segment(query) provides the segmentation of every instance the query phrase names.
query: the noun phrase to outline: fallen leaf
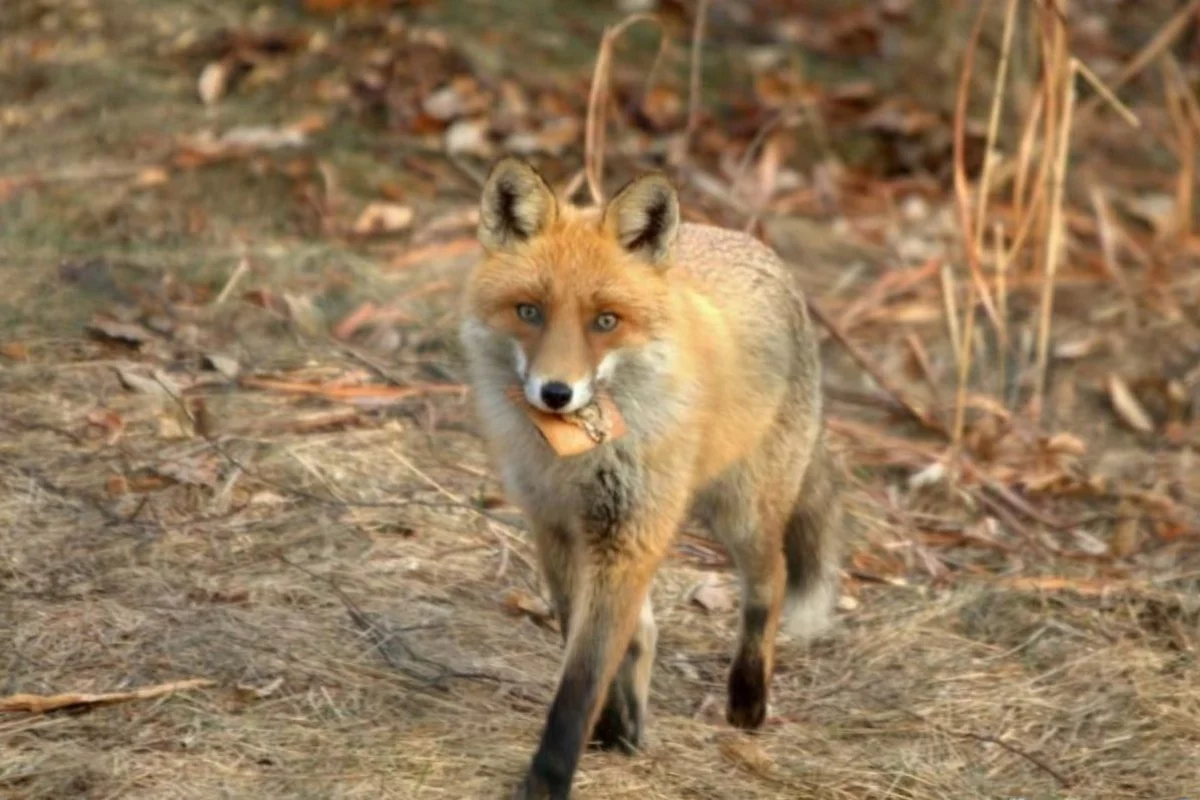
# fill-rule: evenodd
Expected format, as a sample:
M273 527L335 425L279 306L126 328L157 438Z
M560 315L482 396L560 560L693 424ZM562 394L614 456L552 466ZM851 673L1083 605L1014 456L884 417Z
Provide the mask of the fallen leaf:
M312 384L265 378L245 377L240 380L241 386L291 393L320 396L333 400L352 402L365 400L389 403L427 394L464 394L467 388L458 384L431 384L400 387L379 385L339 386L334 385Z
M946 473L945 464L939 460L930 464L926 467L910 476L908 482L910 490L917 490L938 484L944 479Z
M212 488L216 486L219 478L219 460L207 452L193 457L166 461L155 466L154 471L163 476L182 484L201 486Z
M140 188L147 188L162 185L170 181L170 174L168 170L160 166L152 166L141 170L134 178L133 185Z
M1117 522L1109 545L1109 550L1114 557L1121 558L1126 558L1134 554L1139 548L1141 536L1141 529L1140 520L1135 517L1124 517Z
M1149 415L1122 378L1111 372L1108 379L1108 388L1110 400L1118 416L1130 427L1140 432L1147 433L1153 432L1154 425Z
M121 437L125 429L125 421L117 412L110 409L95 409L87 414L87 421L90 425L105 430L105 444L110 446L116 443Z
M266 126L239 126L231 129L224 134L219 141L227 147L271 150L292 147L301 147L307 143L307 137L304 131L291 126L281 128Z
M389 266L393 269L404 269L436 260L449 260L476 253L479 249L478 240L473 237L465 237L446 242L433 244L408 250L398 255L391 261Z
M720 582L714 574L707 572L702 580L692 587L688 594L688 601L711 613L718 613L730 611L734 606L733 599L727 586Z
M373 302L367 301L362 304L344 318L334 327L333 334L335 338L342 340L348 339L361 328L375 318L378 308Z
M238 694L245 699L250 699L259 700L268 698L278 690L283 684L284 678L280 676L272 680L261 686L256 686L248 684L240 684L236 685L235 689Z
M240 370L240 366L236 358L219 354L209 354L204 357L205 364L210 367L224 377L231 380L237 377Z
M299 329L307 334L314 335L321 333L326 328L323 316L310 297L297 295L285 292L282 297L288 316Z
M1125 201L1126 210L1131 214L1150 226L1154 231L1156 235L1160 237L1171 231L1177 223L1176 206L1176 198L1172 195L1160 193L1149 193Z
M156 369L151 376L144 376L133 370L130 366L118 365L115 369L121 384L130 390L141 393L166 397L179 397L179 388L169 376Z
M156 338L152 332L140 324L123 322L108 317L98 316L87 326L87 330L95 336L132 345L139 346Z
M7 358L17 361L29 361L29 354L27 345L22 342L6 342L0 344L0 354Z
M1080 550L1090 555L1103 555L1109 551L1110 546L1091 533L1081 529L1074 529L1072 534Z
M6 697L0 698L0 712L15 713L22 712L40 714L55 710L72 707L101 705L145 699L151 699L186 690L210 687L216 685L215 681L204 679L189 679L160 684L131 691L100 694L61 694L48 696L28 694L16 694Z
M365 235L396 232L408 228L414 219L414 212L411 207L392 203L374 202L366 207L353 225L353 233L360 235Z
M224 95L228 87L230 77L233 71L231 62L222 60L209 63L201 71L198 81L198 91L201 101L207 106L215 105Z
M540 626L547 627L552 618L552 613L550 607L543 599L521 589L514 589L505 597L504 606L509 613L516 616L525 615Z
M491 143L487 140L488 123L481 119L463 119L452 124L446 131L444 135L444 146L447 153L451 155L471 155L483 158L489 157L493 150Z
M739 733L722 733L718 738L718 747L724 757L736 766L759 775L770 776L775 772L775 763L771 756L754 740Z

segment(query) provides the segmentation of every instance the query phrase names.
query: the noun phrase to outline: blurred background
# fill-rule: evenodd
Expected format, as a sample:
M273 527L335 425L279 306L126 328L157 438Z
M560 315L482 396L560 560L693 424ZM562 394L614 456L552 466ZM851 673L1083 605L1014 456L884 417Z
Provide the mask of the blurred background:
M850 512L837 631L819 642L781 644L771 720L758 737L732 731L721 718L738 599L726 553L690 525L654 587L661 631L647 750L634 758L588 753L577 781L577 797L1181 798L1200 788L1200 465L1200 248L1196 164L1200 140L1200 2L1169 0L687 0L278 0L3 0L0 24L0 642L0 797L499 797L524 768L554 686L560 645L522 529L480 448L457 349L458 291L475 258L476 200L490 162L504 152L526 155L563 194L585 203L647 169L663 169L679 187L685 218L754 232L781 252L820 321L832 444L846 464ZM144 690L159 699L120 695L103 704L77 694Z

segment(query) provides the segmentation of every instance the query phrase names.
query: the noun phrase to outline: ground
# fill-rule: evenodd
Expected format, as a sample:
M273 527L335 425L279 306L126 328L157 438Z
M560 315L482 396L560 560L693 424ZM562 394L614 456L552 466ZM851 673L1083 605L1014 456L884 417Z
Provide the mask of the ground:
M488 159L502 148L528 147L560 187L580 168L586 93L602 27L621 18L611 4L16 0L0 12L0 488L0 797L18 798L504 797L526 767L554 687L560 647L518 514L505 500L476 433L455 339L457 289L475 257L473 208ZM653 587L661 633L646 747L636 757L587 752L576 781L577 798L1180 798L1200 793L1200 477L1200 335L1191 136L1200 136L1192 28L1121 89L1143 126L1132 130L1093 93L1081 93L1063 216L1070 246L1058 272L1041 413L1032 412L1046 228L1015 249L1006 297L1007 349L968 280L951 172L955 85L971 19L951 3L813 4L806 16L765 3L713 5L700 81L704 111L682 159L693 5L662 3L675 43L663 63L663 88L636 102L655 47L650 29L617 54L607 190L640 168L668 165L690 217L754 230L778 249L821 314L832 445L847 466L848 524L837 626L816 642L781 641L769 721L757 735L724 724L724 686L736 625L736 593L726 556L690 527ZM1176 13L1173 3L1077 4L1072 45L1110 82ZM998 3L978 49L963 161L977 181L1003 12ZM121 692L194 680L157 696L33 709L16 695ZM1004 190L990 211L1010 237L1024 217ZM973 356L960 397L948 320ZM977 252L996 298L1002 284L990 244ZM1010 114L997 139L1017 154L1022 129ZM1014 82L1031 71L1029 50L1014 46Z

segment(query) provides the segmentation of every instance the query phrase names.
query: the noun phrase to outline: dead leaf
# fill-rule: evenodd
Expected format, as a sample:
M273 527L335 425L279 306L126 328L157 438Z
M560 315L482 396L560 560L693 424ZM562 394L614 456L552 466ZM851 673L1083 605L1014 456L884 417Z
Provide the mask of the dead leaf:
M204 357L205 364L213 369L224 377L231 380L237 377L240 370L240 366L236 358L219 354L209 354Z
M718 738L718 747L724 757L736 766L758 775L771 776L775 770L775 763L771 756L754 740L740 733L722 733Z
M374 202L366 207L353 225L353 233L360 235L366 235L386 233L392 233L409 228L414 218L414 212L411 207L392 203Z
M1086 451L1086 443L1076 436L1072 434L1063 432L1055 434L1048 439L1045 444L1045 449L1051 453L1061 453L1079 456L1083 455Z
M1103 555L1109 551L1109 545L1090 532L1080 529L1074 529L1072 534L1080 550L1090 555Z
M207 679L190 679L159 684L132 691L100 694L61 694L48 696L28 694L16 694L0 699L0 713L18 713L22 712L40 714L55 710L73 707L102 705L136 700L156 698L177 692L214 686L217 682Z
M476 253L479 248L478 240L473 237L464 237L446 242L431 244L426 246L408 250L398 255L391 261L389 266L393 269L404 269L436 260L450 260Z
M706 573L703 579L688 592L688 601L711 613L720 613L732 610L734 606L733 598L727 586L720 582L714 574Z
M1124 517L1117 522L1109 545L1109 550L1114 557L1121 558L1126 558L1134 554L1139 548L1141 536L1141 527L1140 520L1135 517Z
M205 106L213 106L223 97L228 87L229 81L233 71L233 66L231 62L223 60L208 63L201 72L198 81L198 93Z
M348 402L374 401L378 403L389 403L427 394L464 394L467 388L458 384L431 384L400 387L380 385L341 386L303 383L267 378L245 377L240 380L241 386L291 393L320 396L333 400Z
M86 420L90 425L105 430L105 444L110 446L116 443L121 437L125 429L125 421L117 412L110 409L96 409L88 413Z
M333 334L336 339L347 340L365 325L375 318L379 308L372 302L366 301L345 317L334 327Z
M1151 433L1154 429L1154 425L1149 415L1122 378L1111 372L1108 379L1108 388L1110 400L1118 416L1130 427L1142 433Z
M1160 193L1149 193L1125 201L1126 210L1131 214L1150 226L1160 238L1170 232L1177 223L1176 206L1176 198L1172 195Z
M133 370L130 366L119 365L114 368L122 385L129 390L145 394L171 398L178 397L180 391L178 385L168 376L160 370L154 370L151 376L144 376Z
M132 345L139 346L157 338L152 332L140 324L123 322L104 316L98 316L87 326L87 330L95 336Z
M310 335L315 335L324 331L325 325L323 316L310 297L297 295L285 292L282 297L289 318L302 331Z
M281 128L269 126L237 126L227 131L219 140L221 144L231 148L245 148L259 150L269 150L304 146L307 142L307 137L304 131L291 126Z
M463 119L452 124L446 131L444 135L444 145L446 152L450 155L469 155L485 158L492 156L493 148L487 137L488 127L486 120L478 119Z
M239 696L248 700L259 700L268 698L278 690L283 684L284 678L280 676L272 680L261 686L256 686L248 684L238 684L235 689Z
M516 616L525 615L537 624L546 628L553 617L550 606L541 598L533 595L521 589L514 589L505 597L504 606L509 613Z
M0 344L0 354L7 358L17 361L29 361L29 354L27 345L22 342L6 342Z
M144 188L148 188L165 184L170 181L170 174L168 170L160 166L152 166L144 169L135 176L133 183L134 187Z
M219 477L219 460L210 454L205 453L194 457L163 462L154 467L154 471L163 476L182 484L214 488L217 484Z

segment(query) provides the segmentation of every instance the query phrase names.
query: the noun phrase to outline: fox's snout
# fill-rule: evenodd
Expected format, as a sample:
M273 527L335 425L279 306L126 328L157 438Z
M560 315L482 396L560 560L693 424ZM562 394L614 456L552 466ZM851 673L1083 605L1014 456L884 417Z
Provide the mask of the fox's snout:
M563 414L574 412L587 405L593 397L593 377L589 375L581 379L571 380L552 374L545 374L533 367L529 366L523 351L518 344L516 362L517 372L522 379L525 396L530 404L544 411Z

